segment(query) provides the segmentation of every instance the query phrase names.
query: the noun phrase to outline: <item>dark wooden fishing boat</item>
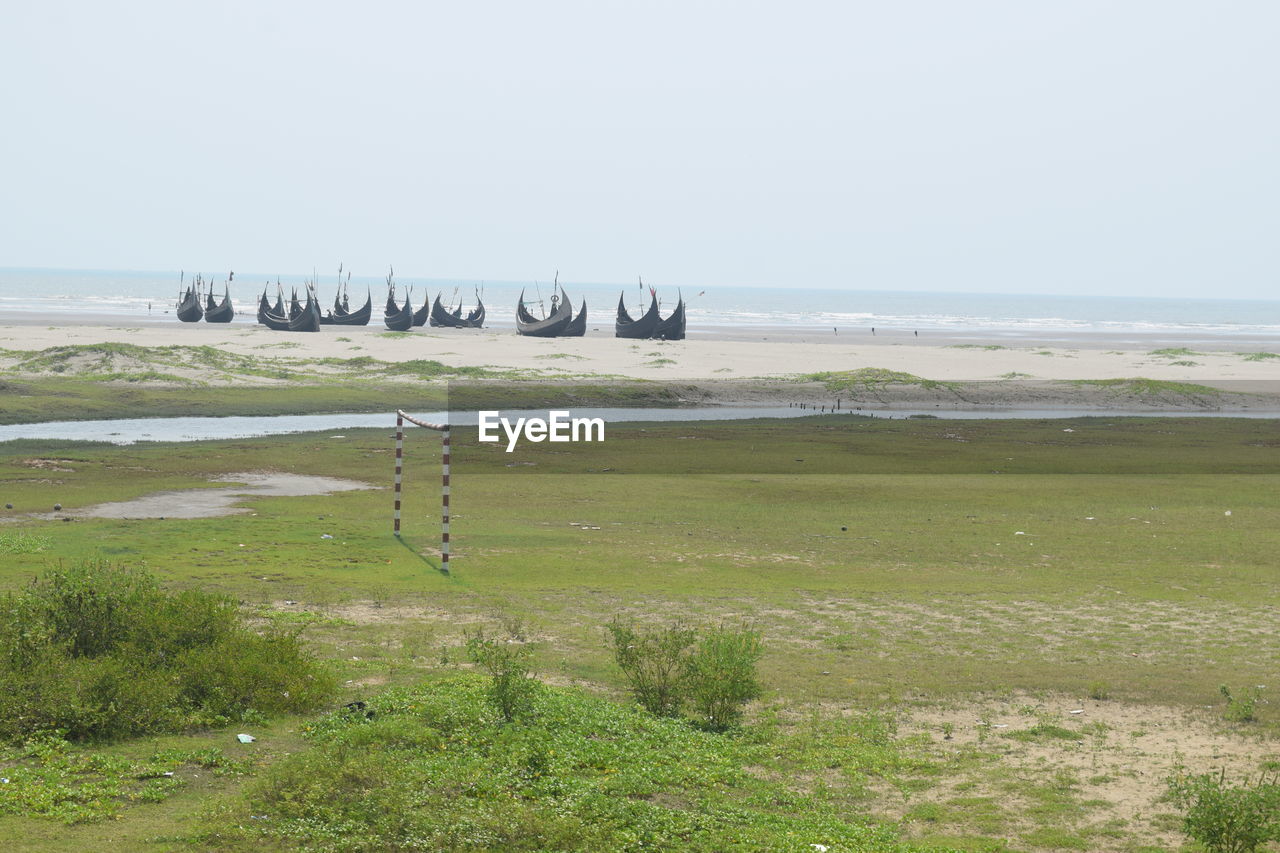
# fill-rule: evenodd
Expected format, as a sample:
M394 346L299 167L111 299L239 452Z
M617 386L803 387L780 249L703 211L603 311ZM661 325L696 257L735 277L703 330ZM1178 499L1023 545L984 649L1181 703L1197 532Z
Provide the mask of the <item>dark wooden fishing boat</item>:
M577 337L585 335L587 316L587 306L584 298L581 310L573 321L567 325L561 336L566 337Z
M414 311L411 304L410 294L406 292L403 308L397 306L395 299L395 287L392 274L387 276L388 290L388 296L386 305L384 309L384 323L387 329L393 331L406 331L412 329L414 322Z
M477 307L463 317L461 304L451 313L442 305L439 294L430 308L430 325L434 327L459 328L482 328L485 317L485 307L477 294Z
M354 311L345 310L349 302L344 301L343 305L339 307L335 299L335 308L342 307L343 313L339 314L336 310L328 316L322 316L320 322L325 325L360 326L367 325L371 318L371 293L369 293L365 304L360 308Z
M305 305L300 304L297 315L293 317L287 317L281 313L277 313L273 310L263 310L261 301L259 308L258 321L269 328L280 331L318 332L321 324L321 315L318 301L313 290L308 286L307 291L307 300Z
M220 304L214 302L211 288L207 297L207 303L204 314L205 321L212 323L230 323L234 316L234 309L229 296L229 284L235 274L231 272L224 290L224 296Z
M297 316L290 319L289 324L289 331L319 332L321 314L318 300L313 287L307 286L307 300Z
M424 297L423 305L414 312L412 326L419 327L426 325L432 313L432 308Z
M288 316L290 320L297 318L303 311L303 307L300 302L295 288L291 294L291 303L290 301ZM310 299L310 289L308 289L308 296Z
M574 321L572 306L564 290L560 287L560 296L552 296L553 309L550 315L540 320L525 308L523 289L517 304L517 332L521 335L541 337L555 337L564 336L566 330Z
M667 340L681 340L685 339L686 323L685 304L680 294L677 306L669 316L659 322L652 337Z
M267 285L264 285L264 290L259 301L257 315L257 322L270 328L278 330L288 330L288 318L285 311L283 299L282 286L277 281L277 298L273 307L270 302L267 295Z
M197 322L203 317L203 309L201 305L200 296L196 287L196 281L183 293L181 292L176 308L176 315L181 322Z
M289 331L291 322L288 318L281 314L276 314L271 311L260 311L258 317L258 322L272 330L279 331Z
M615 325L615 336L619 338L644 339L654 337L654 333L661 319L655 291L650 287L651 301L649 309L640 317L634 320L627 311L624 302L625 294L621 295L619 300Z

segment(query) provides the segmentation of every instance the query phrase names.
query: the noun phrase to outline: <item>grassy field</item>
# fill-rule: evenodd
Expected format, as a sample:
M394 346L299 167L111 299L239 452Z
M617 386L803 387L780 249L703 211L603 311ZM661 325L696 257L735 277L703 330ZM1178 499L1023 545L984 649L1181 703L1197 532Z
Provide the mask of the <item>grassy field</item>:
M1280 760L1275 738L1280 716L1263 688L1252 723L1229 722L1218 686L1271 685L1280 650L1275 622L1280 544L1280 435L1264 420L1091 418L1071 421L946 421L823 417L794 421L644 425L612 429L600 445L523 444L511 455L466 433L456 440L453 495L455 558L450 577L437 571L438 446L433 434L411 433L406 452L405 538L390 536L390 429L183 445L118 446L19 442L0 444L0 530L0 584L14 589L47 566L96 556L148 567L168 582L230 592L262 619L300 625L346 681L342 700L371 697L393 685L459 677L465 628L480 625L512 628L535 644L538 673L552 684L619 701L623 685L605 647L602 626L616 614L700 624L747 620L765 631L764 696L752 709L748 731L767 732L773 757L736 788L748 800L779 783L819 812L886 822L911 844L973 850L1166 850L1182 845L1173 806L1160 801L1165 776L1179 766L1255 774ZM30 849L135 849L142 839L183 837L211 805L247 816L239 791L289 754L319 749L299 733L312 722L298 718L263 724L258 742L239 754L232 733L214 732L103 747L88 753L142 760L159 750L219 747L237 759L220 772L181 769L182 787L152 804L117 796L119 821L72 826L0 808L0 835L28 839ZM188 520L27 517L174 489L207 487L210 476L251 471L321 474L362 480L378 488L324 496L248 499L244 515Z

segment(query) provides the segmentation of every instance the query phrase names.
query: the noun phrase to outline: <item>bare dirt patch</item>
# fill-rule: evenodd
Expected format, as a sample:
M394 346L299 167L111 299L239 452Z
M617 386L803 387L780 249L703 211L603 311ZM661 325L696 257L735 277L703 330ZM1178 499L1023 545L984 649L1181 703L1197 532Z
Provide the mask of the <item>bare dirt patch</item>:
M1169 816L1177 810L1163 799L1169 778L1177 773L1225 772L1230 779L1257 775L1264 762L1280 758L1280 747L1255 728L1228 724L1208 710L1065 697L1018 694L953 705L913 709L900 732L928 737L937 756L967 767L944 785L916 794L913 801L951 802L963 790L966 797L989 797L1010 805L1018 787L1058 783L1066 786L1081 812L1057 818L1087 836L1096 851L1123 849L1125 836L1176 848L1184 839ZM991 762L960 762L955 759L963 755L987 755ZM1125 831L1112 839L1097 829L1122 825ZM1032 828L1015 818L1006 829L1017 833ZM1011 816L1024 810L1012 807Z
M22 460L21 464L27 467L57 472L74 472L75 469L63 466L71 464L74 460L62 459L56 459L34 458Z
M320 495L343 491L374 488L366 483L329 477L276 473L238 473L216 478L214 482L242 484L225 488L177 490L161 492L128 501L101 504L66 514L83 517L129 519L166 518L207 518L248 512L246 507L236 505L248 498Z

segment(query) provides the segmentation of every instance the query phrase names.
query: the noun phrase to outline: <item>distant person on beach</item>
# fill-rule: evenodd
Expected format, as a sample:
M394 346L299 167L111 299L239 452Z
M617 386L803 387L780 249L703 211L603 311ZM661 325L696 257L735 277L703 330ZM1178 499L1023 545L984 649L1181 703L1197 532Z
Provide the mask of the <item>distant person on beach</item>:
M912 332L915 337L918 337L918 330L916 330Z
M876 333L875 327L871 327L871 332L873 335L873 337Z
M837 327L833 327L833 334L839 335L838 334L838 329Z

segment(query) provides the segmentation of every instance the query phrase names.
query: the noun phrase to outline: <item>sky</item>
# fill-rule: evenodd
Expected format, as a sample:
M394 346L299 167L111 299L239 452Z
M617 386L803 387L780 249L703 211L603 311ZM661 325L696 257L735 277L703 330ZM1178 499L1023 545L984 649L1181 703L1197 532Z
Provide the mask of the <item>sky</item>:
M558 2L239 2L15 2L6 4L0 46L0 266L146 270L227 269L296 273L345 265L358 273L501 280L635 281L683 286L811 287L886 290L1280 298L1280 50L1280 3L1121 0L1057 2L749 2Z

